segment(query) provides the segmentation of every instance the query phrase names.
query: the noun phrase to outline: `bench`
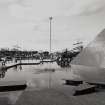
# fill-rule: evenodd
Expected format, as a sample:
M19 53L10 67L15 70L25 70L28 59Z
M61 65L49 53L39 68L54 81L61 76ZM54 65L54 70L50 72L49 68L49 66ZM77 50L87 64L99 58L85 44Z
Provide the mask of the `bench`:
M87 94L92 93L96 91L96 86L94 85L84 84L80 84L82 85L79 85L75 91L74 95L73 93L74 96Z
M95 82L97 83L93 82L85 82L91 85L96 85L96 87L101 89L105 89L105 82Z
M75 79L61 79L64 80L66 85L70 85L77 86L83 83L83 81L78 79L79 80Z
M3 82L4 81L0 82L0 92L4 92L13 91L17 91L26 89L27 85L25 81L9 81L5 82L7 81Z

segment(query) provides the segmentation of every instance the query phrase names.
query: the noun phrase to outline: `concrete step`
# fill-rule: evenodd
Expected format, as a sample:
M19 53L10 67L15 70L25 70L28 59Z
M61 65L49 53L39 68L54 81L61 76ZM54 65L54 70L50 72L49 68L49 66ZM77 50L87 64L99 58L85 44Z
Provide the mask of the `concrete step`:
M73 94L74 96L87 94L92 93L96 91L96 85L83 84L82 84L78 86L77 86L75 90L75 93Z

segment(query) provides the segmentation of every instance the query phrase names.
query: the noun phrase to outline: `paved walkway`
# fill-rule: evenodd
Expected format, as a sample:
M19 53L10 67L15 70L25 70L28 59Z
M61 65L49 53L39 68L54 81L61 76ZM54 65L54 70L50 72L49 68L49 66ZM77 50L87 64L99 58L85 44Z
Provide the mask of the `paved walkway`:
M105 105L105 91L99 92L94 93L85 95L77 96L72 96L72 92L74 91L71 91L71 88L59 89L61 88L57 88L55 89L45 89L37 91L27 91L23 92L23 93L18 100L15 105Z

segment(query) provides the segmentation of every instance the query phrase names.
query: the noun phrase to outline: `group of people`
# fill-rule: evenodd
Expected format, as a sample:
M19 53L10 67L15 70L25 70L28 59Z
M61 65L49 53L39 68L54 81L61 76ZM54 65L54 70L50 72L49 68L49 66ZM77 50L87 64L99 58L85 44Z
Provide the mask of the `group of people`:
M70 65L71 59L68 57L61 57L63 56L57 58L57 64L62 67L70 67Z

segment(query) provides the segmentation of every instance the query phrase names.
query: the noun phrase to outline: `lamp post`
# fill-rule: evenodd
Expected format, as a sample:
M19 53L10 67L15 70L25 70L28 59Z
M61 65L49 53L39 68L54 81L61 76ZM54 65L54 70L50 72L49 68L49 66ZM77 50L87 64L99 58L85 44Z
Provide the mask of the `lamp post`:
M50 48L50 52L49 50L50 56L51 59L51 49L52 45L51 47L52 42L51 44L52 38L51 34L52 36L52 27L51 26L52 26L51 22L52 22L53 17L49 17L50 24L50 47L49 45ZM51 88L51 72L49 72L49 86L47 87ZM49 64L49 70L50 68L51 64L50 66Z
M52 44L51 46L52 42L51 44L52 39L52 35L51 37L52 33L52 26L51 28L52 24L52 22L51 24L53 17L49 17L50 23L50 53L51 55L51 50Z

